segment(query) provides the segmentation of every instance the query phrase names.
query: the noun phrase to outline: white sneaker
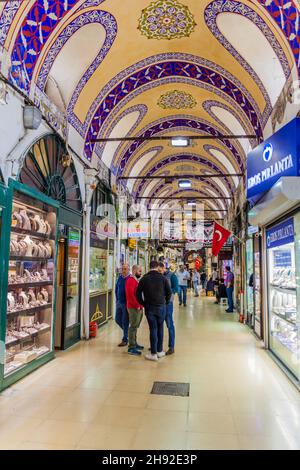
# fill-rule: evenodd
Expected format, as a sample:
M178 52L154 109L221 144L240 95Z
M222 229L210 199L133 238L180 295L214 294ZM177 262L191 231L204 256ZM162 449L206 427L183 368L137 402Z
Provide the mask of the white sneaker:
M163 350L162 352L158 352L157 354L158 358L162 358L162 357L166 356L166 354Z
M158 355L156 354L147 354L146 356L145 354L145 359L147 360L154 361L158 361Z

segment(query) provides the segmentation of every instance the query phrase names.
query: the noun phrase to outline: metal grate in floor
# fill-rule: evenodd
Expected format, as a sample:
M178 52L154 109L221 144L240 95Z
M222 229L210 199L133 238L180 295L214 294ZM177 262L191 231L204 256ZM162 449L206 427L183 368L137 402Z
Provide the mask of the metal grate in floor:
M164 395L178 396L187 397L189 396L190 389L190 385L189 383L167 382L154 382L151 394Z

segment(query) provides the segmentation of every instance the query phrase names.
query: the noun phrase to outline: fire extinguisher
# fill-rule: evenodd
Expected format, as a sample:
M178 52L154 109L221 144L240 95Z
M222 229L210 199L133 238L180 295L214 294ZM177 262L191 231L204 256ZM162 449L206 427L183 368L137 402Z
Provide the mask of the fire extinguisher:
M240 323L244 323L245 320L244 315L244 293L242 290L240 293L240 308L239 321Z
M92 337L96 337L97 335L98 326L96 321L93 321L89 323L89 336Z

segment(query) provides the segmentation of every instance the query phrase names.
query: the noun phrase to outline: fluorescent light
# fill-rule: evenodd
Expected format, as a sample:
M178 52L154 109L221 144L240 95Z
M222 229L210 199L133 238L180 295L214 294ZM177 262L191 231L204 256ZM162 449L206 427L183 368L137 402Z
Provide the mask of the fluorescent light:
M186 204L189 206L196 206L196 202L191 201Z
M190 180L179 180L179 183L178 184L180 188L184 188L186 189L191 188L192 185Z
M186 137L172 137L171 139L171 143L173 147L188 147L190 144L190 139Z

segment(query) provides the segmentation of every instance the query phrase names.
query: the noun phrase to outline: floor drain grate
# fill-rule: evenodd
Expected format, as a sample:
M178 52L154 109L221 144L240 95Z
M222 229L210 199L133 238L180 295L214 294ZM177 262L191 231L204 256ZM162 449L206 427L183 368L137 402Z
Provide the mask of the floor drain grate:
M154 382L151 394L164 395L178 396L187 397L189 396L190 385L189 383L167 382Z

